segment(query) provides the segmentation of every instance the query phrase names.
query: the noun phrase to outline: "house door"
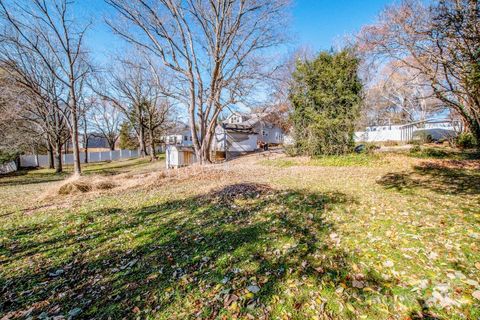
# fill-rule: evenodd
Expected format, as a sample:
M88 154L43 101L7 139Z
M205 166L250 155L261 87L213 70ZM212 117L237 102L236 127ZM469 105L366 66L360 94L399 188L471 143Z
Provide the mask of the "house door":
M193 160L192 162L192 153L188 152L186 152L185 151L184 156L185 165L189 165L192 164Z

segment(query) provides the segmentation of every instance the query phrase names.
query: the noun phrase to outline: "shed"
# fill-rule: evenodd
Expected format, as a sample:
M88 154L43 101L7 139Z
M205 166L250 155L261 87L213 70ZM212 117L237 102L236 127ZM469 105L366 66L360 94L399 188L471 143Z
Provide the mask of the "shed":
M189 147L178 145L167 145L166 150L166 165L167 169L178 168L190 165L196 162L196 156L193 147Z

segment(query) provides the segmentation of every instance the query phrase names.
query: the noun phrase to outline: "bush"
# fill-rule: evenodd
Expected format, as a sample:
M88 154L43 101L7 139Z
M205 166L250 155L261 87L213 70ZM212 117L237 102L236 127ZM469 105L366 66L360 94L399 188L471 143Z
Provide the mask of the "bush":
M294 157L299 155L298 150L295 146L289 145L284 147L285 153L289 156Z
M423 148L417 145L414 145L410 150L410 154L415 157L418 158L433 158L442 159L447 158L449 157L449 153L444 150L437 148Z
M0 165L3 164L16 160L19 155L20 154L16 151L6 150L0 150Z
M473 134L471 133L461 133L457 138L457 146L462 149L469 149L473 148L477 146L477 142Z
M296 153L311 156L348 154L354 150L354 130L362 102L362 84L358 74L359 59L350 50L344 50L339 52L323 52L311 61L299 61L293 74L293 80L290 97L293 108L291 118L295 143Z

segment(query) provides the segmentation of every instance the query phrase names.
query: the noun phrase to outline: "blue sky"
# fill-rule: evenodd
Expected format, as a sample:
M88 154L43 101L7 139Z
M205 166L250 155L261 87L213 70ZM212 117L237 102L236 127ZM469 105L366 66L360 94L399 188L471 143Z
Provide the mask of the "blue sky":
M331 48L346 35L359 30L362 25L374 22L377 15L392 0L296 0L293 5L292 14L291 37L294 41L289 45L293 48L301 46L310 48L316 51ZM108 52L119 47L120 42L109 31L103 23L103 17L108 14L109 8L102 0L82 0L77 2L78 10L94 18L94 26L89 35L88 43L93 55L102 60L108 60Z
M308 46L315 50L329 49L339 40L346 35L359 30L364 25L374 22L376 18L383 8L393 1L381 0L298 0L294 3L293 14L293 21L292 30L297 39L296 44Z

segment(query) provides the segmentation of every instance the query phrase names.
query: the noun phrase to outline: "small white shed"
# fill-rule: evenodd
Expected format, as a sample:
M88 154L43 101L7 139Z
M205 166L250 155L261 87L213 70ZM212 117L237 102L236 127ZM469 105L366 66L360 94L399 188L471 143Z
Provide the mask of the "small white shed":
M189 147L178 145L167 145L166 150L166 165L167 169L178 168L190 165L197 161L193 147Z

